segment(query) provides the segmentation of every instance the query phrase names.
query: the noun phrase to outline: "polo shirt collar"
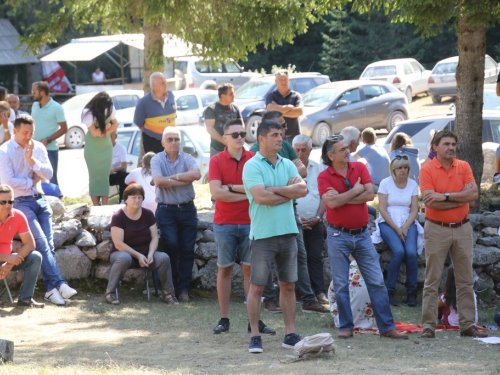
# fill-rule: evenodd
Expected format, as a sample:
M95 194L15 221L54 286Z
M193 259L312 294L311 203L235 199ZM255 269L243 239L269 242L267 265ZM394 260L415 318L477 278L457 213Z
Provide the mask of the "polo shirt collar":
M166 103L166 102L168 99L168 91L164 94L166 94L165 99L165 101L163 101L157 97L156 96L152 90L149 92L151 92L151 96L154 101L156 101Z
M444 165L443 165L438 161L437 156L430 162L434 164L436 168L445 168ZM455 162L456 158L453 158L452 162L450 166L450 168L455 167L456 163Z
M244 147L241 157L240 161L241 160L247 158L250 154ZM227 159L235 159L230 155L228 151L228 147L226 146L223 153Z
M259 157L261 161L265 161L269 164L272 164L267 157L265 157L259 152L256 153L255 157ZM276 165L281 162L283 158L278 154L277 155L277 161Z
M328 173L332 174L333 175L337 175L344 179L345 177L339 173L330 165L328 167ZM348 166L347 171L352 170L350 171L354 170L354 167L352 162L348 162Z
M278 89L276 89L276 93L283 97L284 98L285 98L292 94L292 90L288 89L288 93L284 96L282 95Z
M0 227L5 225L8 221L10 218L14 217L14 210L13 208L9 214L8 214L6 219L4 223L2 223L4 224L0 223Z

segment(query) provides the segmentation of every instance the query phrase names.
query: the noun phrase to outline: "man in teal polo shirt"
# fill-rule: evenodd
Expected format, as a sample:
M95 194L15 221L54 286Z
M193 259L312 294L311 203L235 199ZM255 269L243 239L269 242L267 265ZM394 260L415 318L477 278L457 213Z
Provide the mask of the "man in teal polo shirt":
M49 97L50 87L48 83L43 81L39 81L32 84L32 96L34 100L32 107L32 116L35 121L35 132L32 138L43 143L47 150L49 160L53 170L53 175L50 182L58 185L57 177L58 165L58 154L59 146L57 142L58 138L67 132L67 125L65 117L64 110L61 105Z
M251 269L250 286L247 299L247 309L252 335L249 347L249 353L259 353L263 351L261 338L258 325L261 306L261 297L274 260L277 266L280 289L280 297L285 326L285 335L282 347L291 348L300 340L300 336L295 333L295 283L297 279L297 247L296 236L298 232L293 209L293 199L304 197L307 193L306 184L298 174L296 166L290 161L278 155L283 143L283 130L280 124L270 121L262 121L257 130L257 135L260 151L245 164L243 171L243 180L245 191L250 203L249 211L251 220L250 235L251 245Z

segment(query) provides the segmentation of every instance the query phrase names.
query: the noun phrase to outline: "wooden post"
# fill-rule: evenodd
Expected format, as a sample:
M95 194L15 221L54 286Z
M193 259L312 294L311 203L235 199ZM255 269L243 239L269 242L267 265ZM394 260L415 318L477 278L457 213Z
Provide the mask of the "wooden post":
M6 340L0 339L0 360L5 363L6 362L13 362L14 354L14 342Z

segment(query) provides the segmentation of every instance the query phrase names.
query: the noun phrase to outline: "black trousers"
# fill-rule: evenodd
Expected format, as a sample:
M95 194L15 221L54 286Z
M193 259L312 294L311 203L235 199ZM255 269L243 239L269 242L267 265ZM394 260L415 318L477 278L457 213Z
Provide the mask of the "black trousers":
M307 262L312 291L316 296L320 293L325 293L325 287L323 267L323 252L325 248L325 228L322 221L314 226L311 230L303 230L303 235L307 256Z
M127 186L127 184L125 184L125 179L128 175L128 173L124 171L119 171L115 173L114 173L109 176L109 185L111 186L118 185L119 189L119 201L120 203L123 198L123 193L125 189Z
M159 140L155 138L149 136L143 132L142 135L143 144L144 152L147 153L151 151L155 153L157 153L161 152L165 150L161 143L161 140Z

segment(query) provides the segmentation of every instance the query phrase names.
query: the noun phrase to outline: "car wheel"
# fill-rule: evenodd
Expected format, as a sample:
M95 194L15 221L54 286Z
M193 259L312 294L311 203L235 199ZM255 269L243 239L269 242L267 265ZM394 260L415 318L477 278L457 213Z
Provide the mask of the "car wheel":
M75 149L83 147L84 142L85 138L85 134L83 130L78 127L72 127L67 131L65 139L65 146L70 149Z
M257 140L257 135L256 137L257 130L262 118L258 115L252 115L248 120L246 126L246 131L247 133L246 138L247 142L256 142Z
M313 144L316 146L322 146L326 140L331 134L331 130L330 126L326 123L322 122L318 124L314 128L313 132L312 137Z
M436 104L441 102L441 97L439 96L431 96L432 102Z
M406 98L407 96L408 103L411 103L412 101L412 91L411 87L407 87L406 91L405 92Z
M395 111L390 115L387 128L389 132L395 127L396 127L398 123L407 119L406 115L403 112L399 111Z

